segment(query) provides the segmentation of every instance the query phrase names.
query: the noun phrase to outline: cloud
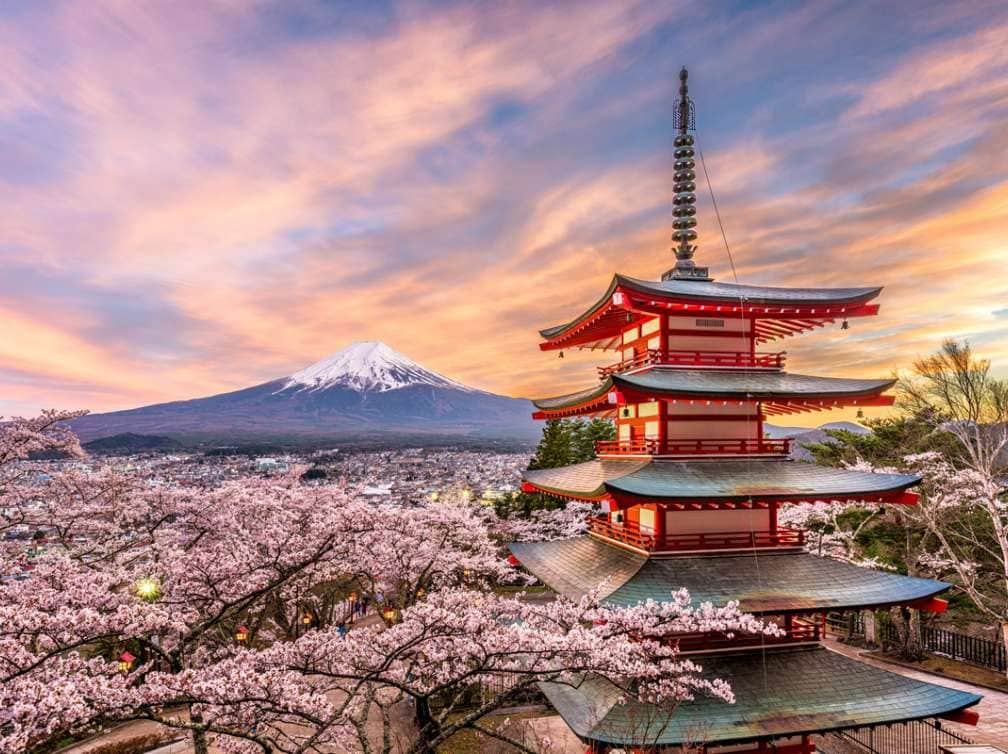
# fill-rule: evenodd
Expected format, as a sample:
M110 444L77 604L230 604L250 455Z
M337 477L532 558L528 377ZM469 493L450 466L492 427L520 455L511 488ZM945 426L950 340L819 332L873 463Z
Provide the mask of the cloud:
M783 343L793 368L818 373L882 375L935 348L946 334L974 338L997 363L1008 361L1004 316L1008 180L994 168L1008 146L1003 12L968 13L937 4L884 27L865 27L873 9L853 2L792 10L774 4L735 14L702 5L597 3L396 5L340 11L320 2L33 4L0 21L0 197L6 213L0 255L8 275L0 286L0 314L11 335L0 347L0 387L24 411L52 405L109 409L234 389L287 374L357 338L383 339L440 372L485 389L527 396L584 387L605 355L571 353L562 363L538 351L536 329L569 319L599 296L614 271L651 278L670 266L671 109L679 64L689 61L705 156L740 280L777 285L886 284L881 317ZM700 256L724 281L731 267L701 182Z

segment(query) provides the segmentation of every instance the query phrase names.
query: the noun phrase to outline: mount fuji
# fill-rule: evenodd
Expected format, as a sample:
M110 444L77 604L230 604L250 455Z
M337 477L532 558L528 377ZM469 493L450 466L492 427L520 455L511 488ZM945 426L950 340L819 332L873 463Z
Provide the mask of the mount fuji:
M102 414L87 415L73 422L73 429L86 441L128 433L167 437L186 442L258 442L387 441L393 438L411 442L452 439L533 441L539 429L531 417L532 405L526 400L502 396L469 387L429 370L381 342L355 342L342 350L288 376L229 393Z

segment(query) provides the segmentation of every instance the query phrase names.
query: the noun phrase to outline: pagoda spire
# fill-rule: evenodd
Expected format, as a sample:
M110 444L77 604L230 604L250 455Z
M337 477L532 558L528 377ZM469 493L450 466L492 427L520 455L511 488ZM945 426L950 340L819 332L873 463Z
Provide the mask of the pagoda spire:
M697 267L692 259L697 248L694 242L696 238L696 183L694 138L689 132L695 130L695 107L688 95L688 71L684 66L679 73L680 84L679 91L680 96L674 116L674 125L678 131L674 144L675 149L673 214L674 218L672 239L677 245L673 248L676 258L676 265L662 275L662 280L684 279L689 280L710 280L707 267Z

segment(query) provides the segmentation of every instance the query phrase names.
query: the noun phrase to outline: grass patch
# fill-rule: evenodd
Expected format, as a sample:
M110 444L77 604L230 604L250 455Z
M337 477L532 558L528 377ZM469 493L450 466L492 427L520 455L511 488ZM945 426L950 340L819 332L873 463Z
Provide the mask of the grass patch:
M994 670L977 666L943 657L929 654L921 662L910 662L900 659L897 655L878 651L865 653L865 656L871 657L895 664L991 689L1008 692L1008 677Z

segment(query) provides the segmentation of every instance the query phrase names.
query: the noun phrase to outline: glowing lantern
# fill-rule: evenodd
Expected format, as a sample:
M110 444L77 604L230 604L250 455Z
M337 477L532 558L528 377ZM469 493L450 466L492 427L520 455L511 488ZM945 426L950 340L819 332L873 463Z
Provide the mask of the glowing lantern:
M128 673L131 669L136 658L132 654L125 650L119 657L118 668L122 673Z
M249 629L243 625L238 627L235 634L235 638L237 642L242 643L247 642L249 635Z
M302 623L307 626L312 624L312 616L308 613L304 613L302 619Z
M397 611L392 607L387 607L382 614L384 619L390 624L394 622L397 616Z
M138 596L142 599L152 601L156 599L160 594L160 587L158 581L151 577L145 577L136 582L135 589Z

